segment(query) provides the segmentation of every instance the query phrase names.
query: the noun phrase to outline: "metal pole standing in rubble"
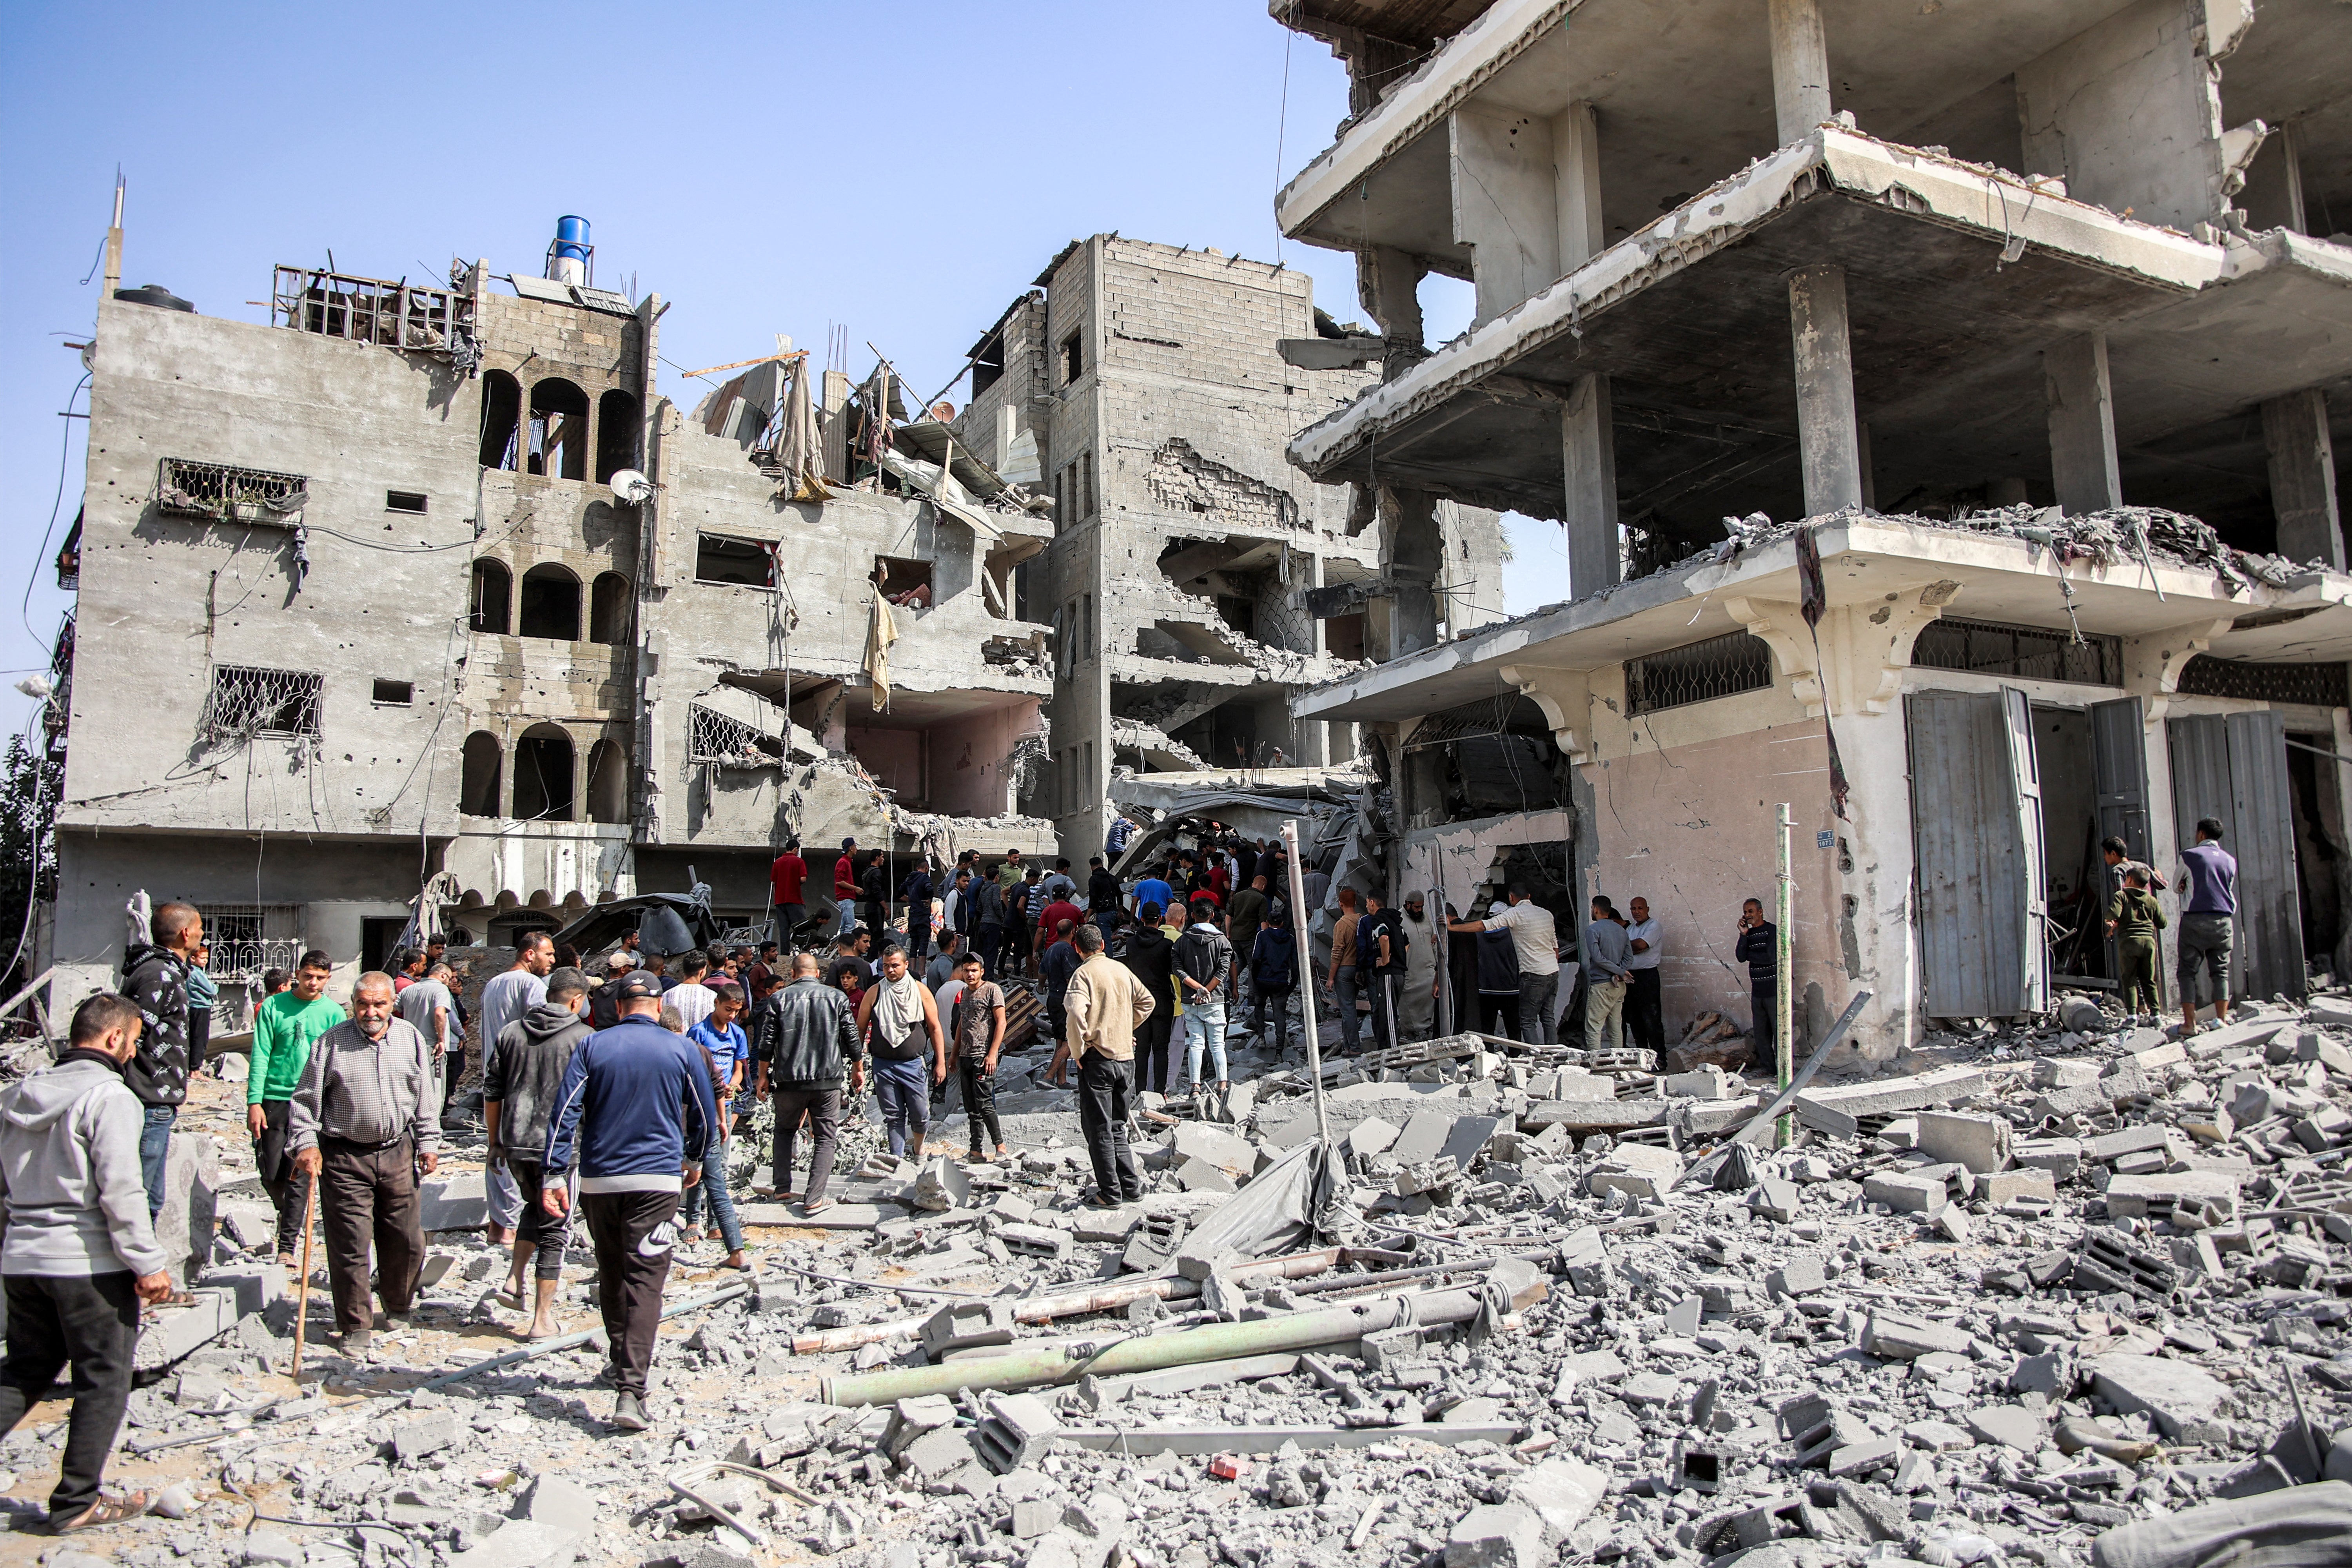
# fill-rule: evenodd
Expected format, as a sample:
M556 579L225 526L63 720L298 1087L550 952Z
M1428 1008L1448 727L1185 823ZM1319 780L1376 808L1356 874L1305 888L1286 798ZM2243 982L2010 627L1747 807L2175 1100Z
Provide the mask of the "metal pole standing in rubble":
M1318 1140L1324 1146L1328 1159L1329 1139L1320 1068L1319 1038L1314 1002L1314 974L1306 907L1297 818L1286 820L1281 832L1285 845L1293 926L1297 945L1298 983L1295 988L1300 999L1302 1026L1307 1054L1308 1073Z
M1792 888L1790 837L1793 823L1790 805L1782 802L1777 808L1778 871L1775 917L1776 935L1776 1015L1774 1024L1778 1089L1785 1090L1790 1082L1792 1049L1791 997L1793 976ZM1784 1111L1776 1126L1775 1147L1787 1148L1792 1140L1792 1118Z

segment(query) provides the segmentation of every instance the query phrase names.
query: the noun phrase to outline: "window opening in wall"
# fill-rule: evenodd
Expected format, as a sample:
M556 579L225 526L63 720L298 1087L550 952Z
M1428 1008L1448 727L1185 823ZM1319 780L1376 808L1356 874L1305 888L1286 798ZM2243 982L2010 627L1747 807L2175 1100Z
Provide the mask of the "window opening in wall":
M2184 667L2177 687L2179 693L2329 708L2352 705L2347 697L2347 667L2339 662L2306 664L2266 663L2222 659L2208 655L2196 655Z
M1350 614L1328 617L1324 621L1326 650L1332 658L1361 661L1365 657L1365 616L1361 611Z
M212 688L199 721L199 734L210 741L241 740L257 735L319 736L322 676L317 673L219 665L214 668Z
M199 906L208 952L206 973L217 978L253 978L272 966L292 971L302 949L299 906L292 904L204 904Z
M2120 637L2091 634L2077 644L2069 633L2037 626L1969 620L1946 616L1927 625L1915 640L1911 661L1914 666L1997 676L2107 686L2121 685Z
M596 481L608 484L615 472L636 467L639 425L638 401L631 395L621 390L609 390L598 399Z
M518 631L521 637L567 641L580 641L581 589L578 578L562 565L543 563L528 570L521 582Z
M974 350L972 364L972 395L975 400L1003 377L1004 347L1002 334L991 334Z
M482 378L483 417L478 460L481 468L509 471L517 469L521 400L520 382L507 371L486 371Z
M515 746L517 774L514 786L514 812L517 818L555 821L574 821L574 749L569 734L557 726L542 723L526 731Z
M914 559L877 556L875 560L875 579L884 597L891 604L916 609L928 608L933 602L933 574L931 563Z
M576 385L558 377L537 382L531 389L528 472L572 479L585 479L587 472L587 432L589 406L585 394Z
M1218 614L1227 626L1245 637L1255 638L1256 603L1246 596L1221 594L1213 597Z
M1768 644L1742 630L1630 661L1626 665L1628 712L1640 714L1767 688L1772 683L1771 658Z
M770 547L761 542L705 533L698 535L696 579L701 583L752 586L766 589L775 588L774 559Z
M624 824L629 820L628 799L627 752L625 744L610 737L598 741L590 752L586 795L588 820L602 824Z
M511 574L502 563L493 560L480 560L474 563L470 626L473 632L503 636L509 627L511 588Z
M730 765L757 767L774 764L782 755L782 742L747 723L699 704L689 704L689 760Z
M375 703L384 705L411 706L414 702L414 682L377 678L373 680L372 700Z
M598 574L592 586L589 641L608 646L620 646L628 643L630 633L632 585L629 579L620 574L609 572Z
M498 736L487 731L469 733L463 745L459 811L465 815L495 818L505 815L501 807L503 749Z
M1081 376L1084 368L1082 337L1081 332L1074 331L1066 337L1061 345L1062 378L1064 384L1074 383Z
M386 510L413 514L425 514L428 510L428 497L424 493L388 489L386 493Z
M167 458L161 464L157 506L160 512L224 522L290 526L308 500L307 479L304 476Z

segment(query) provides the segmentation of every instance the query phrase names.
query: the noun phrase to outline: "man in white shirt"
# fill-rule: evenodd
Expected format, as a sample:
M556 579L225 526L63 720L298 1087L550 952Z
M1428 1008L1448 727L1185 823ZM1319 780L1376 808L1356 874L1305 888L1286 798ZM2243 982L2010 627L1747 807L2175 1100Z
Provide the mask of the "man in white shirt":
M1632 920L1628 926L1630 988L1625 1006L1626 1023L1635 1047L1654 1052L1664 1049L1660 968L1661 939L1658 922L1653 917L1645 899L1635 897L1630 900L1629 910Z
M698 951L686 954L680 963L681 982L661 998L665 1005L676 1007L687 1031L707 1020L716 1002L716 994L708 984L711 965L707 954Z
M1507 889L1509 906L1501 915L1481 921L1454 922L1449 929L1458 931L1509 930L1519 968L1519 1008L1522 1039L1528 1044L1553 1044L1559 972L1556 922L1551 913L1532 900L1525 884L1514 883Z

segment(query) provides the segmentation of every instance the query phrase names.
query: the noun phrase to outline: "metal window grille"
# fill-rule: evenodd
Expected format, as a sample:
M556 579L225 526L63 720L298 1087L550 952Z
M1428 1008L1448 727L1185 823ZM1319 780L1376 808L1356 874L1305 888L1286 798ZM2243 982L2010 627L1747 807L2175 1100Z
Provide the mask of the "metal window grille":
M2200 654L2192 658L2184 668L2177 688L2179 693L2333 708L2348 706L2347 669L2343 663L2287 664L2229 660Z
M217 521L291 526L308 501L307 479L302 476L168 458L161 461L157 508L166 514L203 518Z
M272 966L292 971L304 949L299 931L299 907L292 904L210 904L200 907L209 954L206 970L216 979L252 980Z
M210 741L236 741L259 735L318 736L320 732L322 676L317 673L219 665L214 670L213 684L198 724L200 736Z
M1912 665L1981 674L2103 686L2121 686L2122 668L2119 637L2090 634L2078 642L2069 633L2037 626L1967 620L1946 616L1929 624L1916 636L1912 655Z
M1640 714L1768 688L1772 684L1772 659L1768 644L1743 630L1628 661L1626 668L1629 713Z
M753 767L774 765L781 757L780 742L752 726L696 703L689 705L689 761Z
M474 300L468 293L282 265L274 271L271 323L320 335L410 351L467 358L472 353Z

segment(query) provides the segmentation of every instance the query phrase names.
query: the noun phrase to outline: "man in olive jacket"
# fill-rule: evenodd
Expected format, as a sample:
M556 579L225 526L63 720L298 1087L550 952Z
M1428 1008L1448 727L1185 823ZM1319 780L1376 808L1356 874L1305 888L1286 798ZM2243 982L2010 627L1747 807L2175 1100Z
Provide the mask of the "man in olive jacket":
M863 1093L864 1073L855 1014L845 994L821 982L816 955L803 952L793 959L793 981L762 1001L753 1015L751 1045L759 1065L756 1094L772 1094L776 1117L772 1176L777 1201L789 1201L797 1131L804 1114L814 1124L811 1172L803 1213L812 1215L832 1206L825 1195L838 1145L845 1072L853 1095Z
M1071 939L1083 961L1069 980L1064 997L1066 1049L1078 1069L1078 1109L1097 1185L1093 1205L1105 1208L1141 1199L1142 1178L1129 1146L1129 1103L1134 1089L1133 1062L1137 1028L1156 1011L1155 998L1129 968L1108 957L1099 928L1087 923L1077 928Z

